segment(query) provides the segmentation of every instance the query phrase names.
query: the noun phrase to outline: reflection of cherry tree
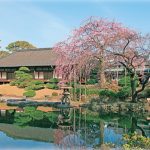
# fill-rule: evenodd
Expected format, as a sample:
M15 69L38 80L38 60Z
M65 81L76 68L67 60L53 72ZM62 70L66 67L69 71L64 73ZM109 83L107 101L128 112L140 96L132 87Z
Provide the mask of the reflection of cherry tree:
M85 150L87 149L85 144L81 138L80 140L80 137L76 134L71 131L66 130L66 131L60 129L56 129L54 133L54 142L58 147L58 148L63 150L70 149Z

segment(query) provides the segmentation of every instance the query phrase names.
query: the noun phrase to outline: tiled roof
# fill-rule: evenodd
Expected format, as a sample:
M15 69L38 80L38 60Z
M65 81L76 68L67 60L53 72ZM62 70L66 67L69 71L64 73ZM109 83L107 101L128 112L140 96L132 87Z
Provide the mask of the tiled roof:
M5 57L0 59L0 67L12 67L29 66L45 66L56 65L56 63L57 55L53 52L51 48L40 48L36 49L29 49L17 51Z

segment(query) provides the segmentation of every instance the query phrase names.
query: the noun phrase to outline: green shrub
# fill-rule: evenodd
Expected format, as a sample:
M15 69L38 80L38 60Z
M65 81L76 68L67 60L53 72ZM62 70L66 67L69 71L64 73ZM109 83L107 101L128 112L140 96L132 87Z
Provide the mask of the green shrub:
M30 117L31 116L33 120L42 120L44 117L44 112L43 112L39 110L35 110L37 111L32 111L34 112L30 113Z
M16 124L23 126L29 125L33 123L35 121L39 121L43 120L44 116L45 113L41 111L37 110L36 111L36 107L28 106L26 107L24 107L24 112L15 113L15 118L14 120Z
M125 86L130 86L131 85L130 81L130 77L128 76L124 77L123 77L118 81L118 85L123 87L123 86L127 85Z
M29 72L31 71L26 67L20 67L18 71L15 71L15 80L10 83L10 85L14 86L15 85L20 88L24 88L28 86L28 85L31 81L33 77L32 76Z
M51 123L55 124L56 123L58 119L58 115L60 115L56 112L48 112L44 114L46 115L45 116Z
M91 89L87 89L87 95L99 95L100 90L99 89L95 89L93 88Z
M44 88L45 86L44 87L44 83L45 82L41 81L34 80L30 82L26 88L26 90L39 90Z
M27 73L31 72L30 71L29 68L25 67L20 67L19 70L20 71Z
M29 81L29 83L32 79L33 78L31 74L21 71L16 71L15 74L16 81L17 80L21 81L19 82L24 81Z
M14 119L14 123L21 126L25 126L29 124L32 120L32 119L29 115L24 112L18 112L20 113L15 113Z
M28 106L24 107L24 112L29 113L30 113L36 110L36 107L31 106Z
M52 78L48 81L50 82L46 84L46 87L49 89L59 89L59 86L56 84L60 81L56 78Z
M16 86L17 86L22 82L20 80L16 80L14 81Z
M9 83L11 86L15 86L16 85L16 81L12 81Z
M72 82L68 82L67 85L73 87L74 89L75 85L77 85L75 86L79 85L79 82L70 81Z
M118 93L117 92L117 96L119 99L123 99L123 100L127 98L131 95L131 88L129 87L123 87L122 89L121 87L121 91L120 89Z
M59 89L58 85L54 84L47 83L46 86L48 89L57 89L55 90Z
M105 96L111 98L116 98L117 97L117 93L116 93L111 90L110 90L104 89L106 90L100 90L99 93L100 98L101 96Z
M35 84L31 85L25 88L27 90L39 90L44 88L44 85L33 85Z
M89 79L87 82L87 84L95 84L99 82L95 79Z
M142 97L147 98L149 98L150 96L150 88L146 88L146 89L139 94L142 95Z
M150 138L146 137L143 136L138 134L136 132L132 134L127 135L129 134L124 135L123 138L123 139L125 143L123 146L124 150L129 150L133 149L137 150L140 149L138 150L144 149L142 150L146 149L148 150L150 147Z
M56 78L52 78L48 81L51 83L56 83L56 84L60 81Z
M34 90L30 90L23 93L23 95L27 97L33 97L37 94L36 93Z
M57 92L53 92L52 95L53 96L58 96L58 93Z
M29 84L34 85L32 84L39 85L44 85L44 82L42 81L37 80L33 80L28 84L31 85Z
M44 85L34 85L33 90L37 90L44 89Z
M129 87L122 87L124 88L120 88L122 89L117 92L113 92L115 91L104 89L106 90L100 90L99 95L101 97L106 97L114 99L120 98L119 99L123 100L128 97L129 97L131 92L131 88Z
M24 88L28 86L28 82L24 82L26 81L22 82L19 82L18 87L20 88Z
M73 89L73 92L77 91L76 92L77 95L80 94L80 90L82 95L83 94L85 93L85 89L83 88L79 89L81 88L77 88L75 89L77 90Z
M125 76L127 77L122 77L120 80L119 78L118 85L123 87L126 86L130 87L131 85L130 76ZM138 86L138 77L135 77L136 82L135 85L137 88Z
M88 88L90 89L86 89L86 94L89 95L99 95L99 91L101 90L94 88ZM85 88L80 88L82 89L78 88L76 88L76 94L79 95L80 94L80 90L81 90L81 94L81 95L85 95ZM73 94L75 91L74 87L72 90Z

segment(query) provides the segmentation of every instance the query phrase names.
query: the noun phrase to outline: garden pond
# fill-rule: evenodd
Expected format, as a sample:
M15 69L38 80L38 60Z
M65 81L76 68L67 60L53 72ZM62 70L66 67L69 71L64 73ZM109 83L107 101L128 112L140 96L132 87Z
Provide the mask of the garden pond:
M53 137L51 129L42 129L42 131L35 131L37 130L41 130L41 128L33 127L26 127L22 129L23 128L14 125L2 124L0 124L0 131L1 129L0 136L0 148L1 150L8 149L30 149L55 149L59 148L54 142L52 138ZM118 144L121 140L122 136L122 134L113 129L106 128L104 131L104 141L106 142ZM76 136L72 140L75 140L79 145L79 142L83 141L83 140ZM95 143L98 143L99 141L99 137L95 138ZM92 146L88 145L86 146L90 149L92 149ZM71 137L70 135L69 140L70 140ZM38 133L40 134L37 134Z
M52 112L44 112L38 111L33 107L25 107L23 112L8 111L4 117L4 115L0 117L0 150L11 149L55 149L77 147L83 147L88 149L92 149L97 145L103 142L108 143L114 146L120 147L123 143L122 137L126 133L131 132L132 128L138 125L137 132L144 134L148 137L150 137L150 129L149 122L141 117L132 114L128 115L120 115L112 113L102 114L100 115L99 113L87 110L86 108L77 108L57 109ZM62 117L62 113L64 117Z

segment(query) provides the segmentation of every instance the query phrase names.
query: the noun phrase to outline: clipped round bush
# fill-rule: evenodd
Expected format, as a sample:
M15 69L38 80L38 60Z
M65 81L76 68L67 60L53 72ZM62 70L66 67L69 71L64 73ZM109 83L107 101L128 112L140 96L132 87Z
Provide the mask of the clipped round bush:
M19 70L20 71L28 73L30 72L30 69L26 67L20 67Z
M52 78L48 81L51 83L56 83L56 84L60 81L56 78Z
M32 84L37 85L44 85L44 82L42 81L36 80L34 80L30 82L29 85L34 85Z
M57 92L53 92L52 95L53 96L58 96L58 93Z
M44 89L44 85L36 85L32 84L34 85L30 85L24 89L28 90L37 90Z
M18 85L19 88L24 88L28 86L28 82L20 82Z
M30 90L23 93L23 95L27 97L33 97L37 94L36 93L34 90Z
M59 85L53 84L48 83L47 85L46 83L46 87L49 89L56 89L56 91L59 87L57 86Z
M44 88L44 83L45 82L41 81L34 80L30 82L26 88L26 90L39 90Z
M16 85L16 81L12 81L8 84L10 84L10 86L15 86Z
M10 85L15 85L20 88L24 88L28 86L28 85L32 80L33 78L31 74L30 75L30 70L26 67L20 67L19 70L15 71L15 80L10 83Z

